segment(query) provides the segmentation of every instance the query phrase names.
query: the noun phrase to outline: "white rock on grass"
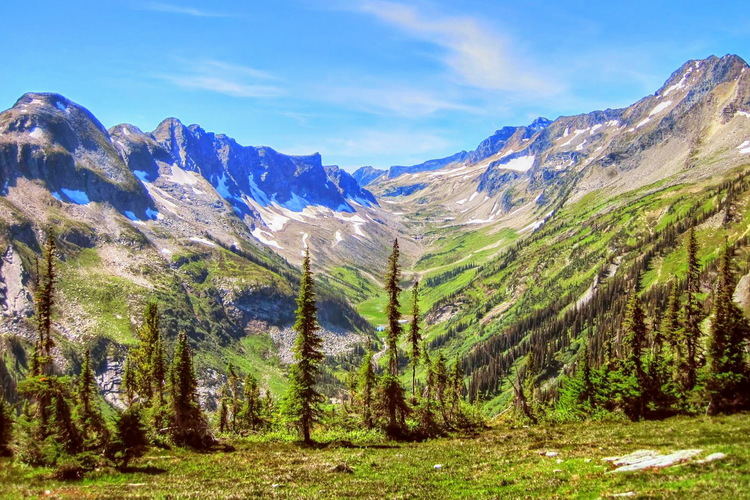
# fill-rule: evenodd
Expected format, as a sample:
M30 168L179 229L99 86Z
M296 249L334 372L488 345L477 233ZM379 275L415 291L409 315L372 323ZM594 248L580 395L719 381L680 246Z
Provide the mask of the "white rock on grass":
M710 462L723 459L726 458L726 454L719 452L718 453L714 453L709 455L703 459L699 460L698 459L695 463L701 464Z
M666 455L662 455L655 451L651 450L639 450L631 454L620 457L610 457L602 460L611 462L618 468L610 472L624 472L637 471L652 468L662 468L672 466L684 462L701 453L702 449L687 449L677 451Z

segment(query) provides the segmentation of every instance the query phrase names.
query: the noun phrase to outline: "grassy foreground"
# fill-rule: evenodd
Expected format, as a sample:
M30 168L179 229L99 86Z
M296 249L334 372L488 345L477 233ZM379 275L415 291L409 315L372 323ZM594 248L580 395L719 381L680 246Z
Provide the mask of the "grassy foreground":
M307 448L295 443L262 443L237 440L232 451L201 454L180 449L154 450L134 464L132 472L97 471L83 480L64 482L49 479L50 470L31 468L0 458L0 498L50 497L55 498L251 498L606 498L625 493L632 498L750 498L750 413L725 417L675 418L660 422L571 424L513 429L496 427L478 436L437 439L419 443L361 443L335 442ZM628 473L607 473L611 469L601 458L647 449L667 452L695 447L704 450L699 459L717 451L728 454L725 459L704 464L684 464L665 469ZM558 452L555 457L545 455L549 451Z

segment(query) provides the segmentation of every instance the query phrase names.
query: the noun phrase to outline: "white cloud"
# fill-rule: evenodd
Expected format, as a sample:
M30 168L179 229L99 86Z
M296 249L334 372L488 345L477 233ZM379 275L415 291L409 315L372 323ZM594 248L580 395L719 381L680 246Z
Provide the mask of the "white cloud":
M374 114L379 114L391 116L418 117L430 115L440 111L460 111L472 113L482 113L482 109L461 103L428 90L395 86L384 83L379 86L358 86L326 87L325 91L318 94L320 99L335 104L344 105L349 108Z
M275 77L267 72L246 66L233 64L221 61L209 60L208 61L188 62L184 64L189 69L185 71L177 71L156 75L158 78L187 89L209 91L236 97L246 98L253 97L273 97L281 95L285 92L277 85Z
M326 157L348 158L359 159L363 157L388 155L408 151L409 156L416 163L424 160L424 155L431 155L438 151L452 150L456 147L454 143L438 133L433 132L415 131L404 129L387 131L367 129L351 131L344 137L315 137L310 139L311 146L302 144L285 148L284 152L288 154L308 154L313 151L318 151L323 155L324 161Z
M156 12L171 13L191 16L196 17L230 17L226 14L211 12L195 8L169 4L165 3L149 3L143 7L143 10L147 10Z
M554 94L561 90L558 86L530 68L528 63L515 55L509 39L491 31L478 20L469 16L443 16L425 12L410 5L384 0L361 0L356 5L356 10L366 13L386 23L396 27L413 37L433 44L442 48L444 52L441 59L464 84L483 89L542 94Z

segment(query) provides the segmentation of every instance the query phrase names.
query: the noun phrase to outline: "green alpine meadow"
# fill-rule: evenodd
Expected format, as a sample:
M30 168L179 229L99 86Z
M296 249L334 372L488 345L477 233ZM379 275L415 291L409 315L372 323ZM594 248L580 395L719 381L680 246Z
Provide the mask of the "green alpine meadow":
M750 67L740 52L747 49L747 8L734 0L719 8L673 2L613 4L355 0L345 3L300 0L278 3L136 2L64 5L46 1L4 6L0 128L0 498L378 498L396 499L509 498L750 498Z

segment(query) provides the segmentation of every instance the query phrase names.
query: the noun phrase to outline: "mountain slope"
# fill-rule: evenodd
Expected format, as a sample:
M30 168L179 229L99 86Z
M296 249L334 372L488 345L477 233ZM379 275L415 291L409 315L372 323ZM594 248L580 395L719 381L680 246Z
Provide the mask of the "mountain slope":
M288 358L299 271L251 235L264 221L256 209L285 203L298 211L309 206L354 213L351 203L377 207L377 202L346 175L331 168L332 181L318 157L287 157L267 148L242 148L228 138L181 126L176 120L165 120L152 135L125 124L108 131L85 109L56 94L26 94L14 107L0 115L0 205L0 282L0 332L31 341L34 337L32 289L36 273L35 261L47 231L54 233L59 245L59 298L55 327L58 338L58 360L63 371L76 365L81 342L91 345L110 399L117 402L124 347L133 342L140 312L147 300L157 300L162 309L162 324L169 340L180 331L187 331L197 352L197 363L207 395L213 397L227 361L262 374L263 386L278 392L284 384L284 363ZM370 329L345 298L335 282L322 280L318 288L320 318L326 340L326 351L331 355L349 351Z

